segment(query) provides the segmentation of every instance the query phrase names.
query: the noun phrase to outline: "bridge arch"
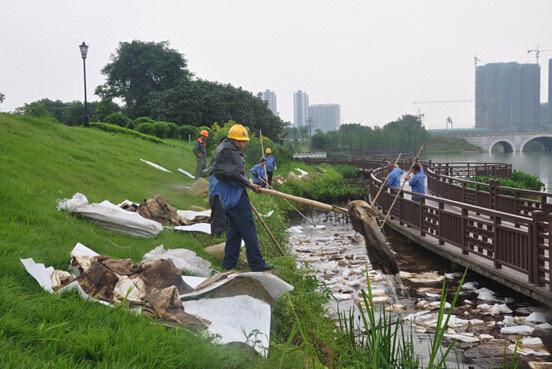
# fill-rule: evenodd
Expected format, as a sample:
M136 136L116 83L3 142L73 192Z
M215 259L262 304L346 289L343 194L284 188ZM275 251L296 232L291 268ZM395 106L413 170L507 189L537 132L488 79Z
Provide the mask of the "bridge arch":
M489 153L492 153L493 147L495 147L495 145L501 145L503 148L505 153L510 153L516 151L516 147L514 143L510 140L508 139L502 138L497 140L496 140L489 145Z
M525 147L529 142L536 141L541 144L544 148L544 150L549 152L552 151L552 134L539 134L530 137L525 140L522 144L520 148L520 152L524 151Z

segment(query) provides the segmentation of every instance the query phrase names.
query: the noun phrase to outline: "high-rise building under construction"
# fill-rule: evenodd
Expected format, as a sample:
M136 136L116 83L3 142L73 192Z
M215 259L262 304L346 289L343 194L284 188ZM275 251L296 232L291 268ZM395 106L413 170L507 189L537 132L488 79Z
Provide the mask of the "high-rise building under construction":
M491 132L501 132L532 131L538 129L540 119L539 115L540 109L540 67L536 64L521 64L514 62L510 63L492 63L477 67L476 74L475 106L476 114L476 128L486 129Z

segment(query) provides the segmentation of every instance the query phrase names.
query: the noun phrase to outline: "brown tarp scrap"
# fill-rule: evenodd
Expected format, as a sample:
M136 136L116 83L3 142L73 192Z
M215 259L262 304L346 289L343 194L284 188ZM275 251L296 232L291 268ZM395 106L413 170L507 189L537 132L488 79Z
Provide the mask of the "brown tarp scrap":
M84 291L89 295L94 298L106 301L112 301L113 297L113 290L118 280L118 276L100 262L94 260L88 269L77 278L77 280Z
M188 329L201 330L206 329L210 322L205 322L194 316L186 313L179 297L178 291L175 286L170 286L145 296L144 299L148 304L145 310L148 314L157 317L170 320L185 325Z
M142 216L146 218L154 220L161 223L165 225L170 224L176 225L180 225L179 220L176 209L170 205L160 195L156 195L152 198L146 199L142 202L138 208L138 213Z
M113 259L109 257L101 256L97 257L99 262L100 262L105 266L115 273L121 275L130 275L136 272L134 264L131 259Z
M137 277L143 280L145 290L143 295L147 295L151 293L171 286L175 286L180 294L187 293L193 291L193 288L188 285L183 281L181 273L170 259L154 259L156 260L145 261L141 262L138 266L137 272L133 279Z
M247 277L243 277L233 272L225 272L223 273L218 273L196 286L195 291L200 291L208 288L214 284L221 282L226 279L231 278L231 280L218 287L201 294L202 298L215 298L228 297L242 295L248 295L266 302L272 305L274 300L259 281Z

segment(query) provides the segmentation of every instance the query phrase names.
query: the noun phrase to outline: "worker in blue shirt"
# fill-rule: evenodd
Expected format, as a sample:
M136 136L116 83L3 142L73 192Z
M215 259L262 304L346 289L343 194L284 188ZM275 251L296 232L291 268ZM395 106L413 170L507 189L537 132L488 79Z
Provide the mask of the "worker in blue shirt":
M245 243L247 258L249 266L252 271L263 271L270 270L271 266L266 264L261 253L251 206L246 189L248 187L256 192L260 192L260 186L249 182L245 174L245 157L243 152L249 140L248 133L245 127L239 124L235 124L230 129L226 138L216 149L213 161L209 169L209 173L215 176L217 180L215 188L227 218L229 228L226 234L227 238L225 246L223 265L223 269L232 269L237 267L242 239Z
M385 187L388 188L393 188L400 189L401 185L401 181L400 180L403 173L403 170L397 166L390 162L387 162L386 165L387 170L390 172L386 182L385 183Z
M265 187L267 179L265 170L266 164L265 157L261 158L257 164L252 167L250 171L253 177L252 179L254 184L256 184L262 187Z
M426 177L421 164L413 164L412 170L413 176L409 180L409 184L411 188L412 192L412 201L420 201L421 196L414 195L418 193L425 194L425 183Z
M277 168L277 163L275 158L272 152L271 148L266 148L265 152L266 156L265 155L266 163L266 169L268 181L268 185L271 186L272 183L273 173Z

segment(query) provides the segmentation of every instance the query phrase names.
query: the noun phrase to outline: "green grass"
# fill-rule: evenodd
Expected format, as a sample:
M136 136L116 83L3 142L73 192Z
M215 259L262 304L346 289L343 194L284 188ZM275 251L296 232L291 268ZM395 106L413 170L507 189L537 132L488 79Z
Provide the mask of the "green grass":
M175 207L184 209L191 205L207 206L206 200L189 195L184 188L193 181L175 171L179 167L193 173L195 161L186 141L169 140L167 145L161 145L128 135L78 127L70 127L45 119L0 115L0 359L2 368L235 368L263 367L302 368L305 358L301 338L293 333L294 315L286 301L291 301L300 316L306 333L318 352L325 345L332 345L333 323L323 317L322 304L327 297L315 291L320 285L296 269L293 257L274 257L273 247L265 233L258 227L263 252L276 267L276 272L297 289L275 306L269 359L260 360L238 350L211 344L208 339L181 329L168 328L149 318L132 314L121 308L110 309L101 305L82 301L75 295L49 295L26 273L18 259L28 257L59 269L67 270L70 251L78 241L102 254L139 261L144 253L162 243L168 248L186 247L211 260L215 268L220 268L220 263L204 254L203 247L223 241L206 235L164 231L155 239L136 238L102 229L86 221L56 210L57 199L69 198L76 192L83 192L92 203L106 199L116 203L126 198L136 201L160 193ZM254 195L252 199L261 214L276 209L267 222L282 243L285 239L286 217L274 198ZM158 163L174 173L164 173L141 162L140 158Z

